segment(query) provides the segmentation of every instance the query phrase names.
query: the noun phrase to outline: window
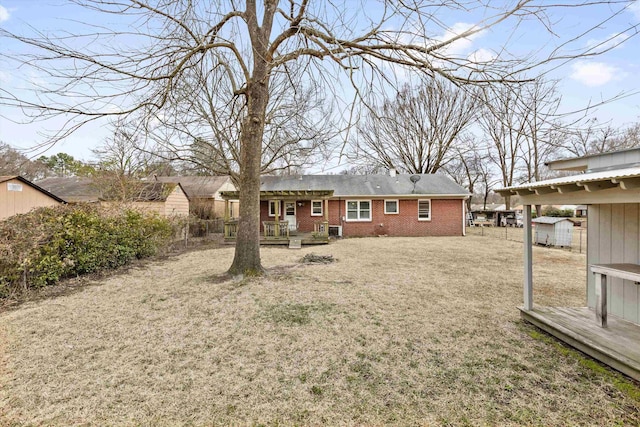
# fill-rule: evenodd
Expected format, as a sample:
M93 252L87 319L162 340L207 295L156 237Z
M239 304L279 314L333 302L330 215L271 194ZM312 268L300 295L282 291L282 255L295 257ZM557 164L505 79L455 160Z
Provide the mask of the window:
M311 202L311 216L322 216L323 214L323 202L320 200L314 200L312 201Z
M347 221L371 221L371 201L350 201L346 201Z
M430 209L430 200L426 199L424 200L418 200L418 220L422 221L426 221L431 220Z
M290 216L295 216L296 214L296 206L295 202L286 202L285 205L285 215Z
M398 214L399 212L399 204L398 200L385 200L384 203L384 213L387 214Z
M24 189L23 188L22 184L12 183L7 183L7 190L10 191L20 192Z
M280 201L274 200L269 200L269 211L268 215L271 217L275 217L276 215L276 206L278 209L278 215L281 216L282 212L281 208Z

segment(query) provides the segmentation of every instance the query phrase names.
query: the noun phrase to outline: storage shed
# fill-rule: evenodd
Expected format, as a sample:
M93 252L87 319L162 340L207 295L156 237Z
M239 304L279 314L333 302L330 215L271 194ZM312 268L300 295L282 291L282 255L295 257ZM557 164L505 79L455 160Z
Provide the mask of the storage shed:
M534 242L539 245L559 247L571 247L572 242L573 222L565 218L557 217L549 217L543 216L532 220L535 225L535 231Z

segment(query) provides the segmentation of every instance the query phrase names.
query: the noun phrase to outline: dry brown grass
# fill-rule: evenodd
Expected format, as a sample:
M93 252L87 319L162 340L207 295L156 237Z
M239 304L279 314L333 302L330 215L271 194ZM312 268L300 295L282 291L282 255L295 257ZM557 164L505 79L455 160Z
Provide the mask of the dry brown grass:
M244 425L248 424L359 425L586 425L639 424L640 401L618 390L609 376L588 369L576 352L562 350L520 321L516 306L521 305L521 243L470 236L463 238L379 238L342 240L331 245L297 250L262 248L263 263L271 271L268 277L237 282L219 279L232 260L233 247L186 253L174 259L152 263L73 294L26 304L0 317L0 423L4 425ZM536 303L566 305L584 305L584 257L572 252L535 248ZM339 261L324 265L300 264L299 259L309 252L334 255Z

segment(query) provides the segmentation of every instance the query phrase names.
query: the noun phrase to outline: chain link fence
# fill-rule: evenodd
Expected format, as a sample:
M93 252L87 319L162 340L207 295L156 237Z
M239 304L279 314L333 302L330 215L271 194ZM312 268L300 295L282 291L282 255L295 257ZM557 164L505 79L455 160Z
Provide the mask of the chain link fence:
M467 228L467 235L480 236L488 238L501 239L519 242L524 242L524 229L515 227L503 227L481 226L471 226ZM577 253L586 253L587 243L587 230L585 224L587 223L583 223L583 226L573 228L572 243L571 248L565 248ZM535 235L535 224L532 228L532 239Z

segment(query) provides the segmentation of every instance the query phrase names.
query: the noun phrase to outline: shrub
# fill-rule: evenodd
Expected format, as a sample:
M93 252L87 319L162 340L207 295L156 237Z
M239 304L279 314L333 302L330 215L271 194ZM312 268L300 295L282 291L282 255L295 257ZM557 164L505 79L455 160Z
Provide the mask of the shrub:
M551 206L549 206L543 210L543 214L544 216L553 217L559 217L561 212L559 209Z
M173 233L171 223L155 214L144 213L130 209L108 210L93 205L77 205L38 209L26 214L14 216L0 223L0 298L22 290L54 284L63 278L90 273L122 266L134 259L151 256L169 244Z
M545 216L554 217L573 217L575 212L571 209L565 209L561 210L552 206L548 206L543 212Z

